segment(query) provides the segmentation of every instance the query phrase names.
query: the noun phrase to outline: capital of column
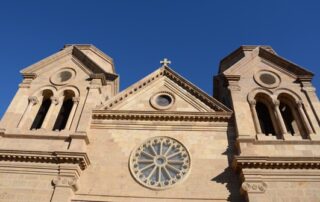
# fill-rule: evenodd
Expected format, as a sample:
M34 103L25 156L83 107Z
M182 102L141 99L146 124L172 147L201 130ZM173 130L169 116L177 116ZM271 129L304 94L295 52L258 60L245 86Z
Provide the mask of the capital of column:
M296 103L298 108L301 108L303 104L302 100L298 100Z
M33 105L35 105L39 102L37 97L35 96L29 96L28 100L30 104L31 103Z
M50 97L50 98L53 104L54 103L55 105L59 104L59 99L56 97L52 97L54 96Z
M273 100L274 107L279 107L280 103L280 101L278 100Z
M80 101L80 97L72 97L72 101L75 103L78 103Z
M249 103L251 106L255 106L256 104L256 100L252 99L254 100L249 100Z
M55 177L52 181L52 184L56 187L64 187L71 188L74 190L72 191L77 191L79 187L77 180L75 177L64 177L59 176Z

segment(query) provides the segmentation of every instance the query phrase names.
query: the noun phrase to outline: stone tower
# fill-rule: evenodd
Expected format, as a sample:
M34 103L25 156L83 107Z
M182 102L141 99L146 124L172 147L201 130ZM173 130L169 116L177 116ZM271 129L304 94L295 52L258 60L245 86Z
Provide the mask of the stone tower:
M219 73L215 78L215 97L234 110L234 114L237 140L236 145L238 152L233 161L234 168L240 172L243 181L242 190L250 201L320 201L319 165L320 149L319 140L320 136L319 125L319 102L311 81L313 74L307 70L277 55L275 51L269 46L242 46L223 59L220 64Z
M312 73L278 56L272 48L267 46L242 46L221 61L218 74L214 80L214 97L207 94L170 68L170 61L164 59L156 70L131 86L118 93L119 80L112 59L92 45L66 45L62 50L21 71L24 79L0 123L0 202L47 202L146 201L150 202L205 201L320 201L319 179L320 159L319 102L311 83Z

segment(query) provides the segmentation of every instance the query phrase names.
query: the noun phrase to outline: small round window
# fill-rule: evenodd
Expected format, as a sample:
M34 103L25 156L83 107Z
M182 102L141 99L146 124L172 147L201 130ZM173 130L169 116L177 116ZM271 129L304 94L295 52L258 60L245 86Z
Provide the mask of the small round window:
M168 188L174 185L184 179L188 173L190 169L190 156L187 150L181 143L174 139L169 137L156 137L150 139L145 142L140 146L131 154L130 161L130 169L133 176L139 183L147 187L154 189L163 189Z
M50 79L52 83L56 84L57 85L62 85L66 84L72 80L75 76L75 71L73 69L67 68L63 68L65 69L62 69L52 75Z
M160 92L151 97L150 102L153 107L159 110L163 110L168 109L172 106L174 102L174 98L172 94L167 92Z
M267 88L274 88L278 86L279 86L280 82L280 77L276 74L275 73L270 71L264 71L266 70L262 71L261 71L255 74L254 77L255 81L260 85Z

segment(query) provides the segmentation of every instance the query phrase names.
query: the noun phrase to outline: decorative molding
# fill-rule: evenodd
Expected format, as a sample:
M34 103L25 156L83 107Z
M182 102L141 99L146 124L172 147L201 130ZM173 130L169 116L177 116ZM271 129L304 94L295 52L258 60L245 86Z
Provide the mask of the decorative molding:
M32 105L35 105L39 102L37 97L35 96L30 96L29 95L28 100Z
M74 177L66 177L59 176L55 177L52 181L52 184L56 187L69 187L73 189L73 191L77 191L79 188L78 180Z
M241 188L244 191L248 193L264 193L266 191L267 185L265 182L246 182L246 181L242 183Z
M0 150L0 161L24 162L40 163L63 164L77 164L80 168L81 170L85 170L90 164L89 158L88 157L86 153L74 152L61 152L57 151L55 152L35 151L31 151L9 150Z
M230 112L232 111L219 102L214 98L208 95L185 79L166 66L160 68L140 81L128 88L109 100L100 109L111 109L115 106L122 102L130 96L134 94L147 86L152 83L164 76L168 78L184 89L189 93L194 96L215 111L224 112Z
M228 85L228 89L231 91L240 91L241 89L241 88L238 84L239 81L241 77L240 75L224 75L224 76L226 80Z
M80 101L80 97L72 97L72 101L76 103L79 103Z
M168 112L164 111L158 112L159 111L154 112L144 111L115 111L103 110L105 111L99 110L93 110L92 120L97 120L128 120L151 121L177 121L200 122L226 122L230 121L231 117L231 112L205 112L207 113L199 112Z
M52 97L54 96L50 97L51 100L53 104L58 105L59 103L59 98L57 97Z
M320 169L320 157L266 157L246 156L236 156L233 161L233 167L236 169L258 169L256 168L263 169Z

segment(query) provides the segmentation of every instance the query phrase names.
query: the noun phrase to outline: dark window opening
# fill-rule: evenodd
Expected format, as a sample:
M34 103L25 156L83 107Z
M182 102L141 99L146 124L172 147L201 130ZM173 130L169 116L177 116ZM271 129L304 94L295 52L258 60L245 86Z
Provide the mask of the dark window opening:
M73 105L72 97L65 99L61 107L60 111L58 115L55 123L54 126L53 130L60 130L58 131L65 129L70 113Z
M51 104L51 99L49 98L44 98L42 103L34 120L31 127L31 131L33 129L40 129L42 125L48 111Z
M274 136L275 134L276 136L272 121L269 111L267 107L267 106L260 102L257 102L256 106L256 110L258 117L262 133L263 133L268 136L270 134Z
M295 119L294 121L293 115L290 108L287 104L281 103L280 102L280 106L279 106L281 114L283 119L288 133L291 133L289 134L294 135L295 133L295 131L293 127L293 124L295 124Z

